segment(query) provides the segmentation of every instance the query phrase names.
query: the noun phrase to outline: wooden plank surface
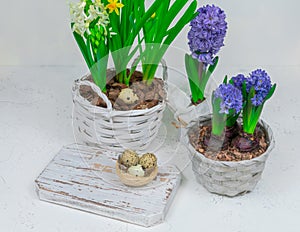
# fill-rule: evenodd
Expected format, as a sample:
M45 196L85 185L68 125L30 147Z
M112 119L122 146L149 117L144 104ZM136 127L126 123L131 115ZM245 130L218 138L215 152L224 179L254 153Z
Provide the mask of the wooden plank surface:
M93 213L147 227L160 223L164 220L166 214L169 207L180 184L181 177L176 167L170 166L159 167L159 172L157 178L149 184L143 187L129 187L122 184L115 172L115 166L118 154L108 151L74 144L69 146L63 147L60 151L35 181L38 194L41 200L50 202Z

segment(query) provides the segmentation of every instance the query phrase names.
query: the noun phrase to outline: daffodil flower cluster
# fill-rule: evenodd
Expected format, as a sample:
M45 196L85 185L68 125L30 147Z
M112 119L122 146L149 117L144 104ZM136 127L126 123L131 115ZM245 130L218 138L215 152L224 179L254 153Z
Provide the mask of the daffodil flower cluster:
M95 83L100 87L103 92L106 92L106 74L109 54L111 54L116 72L116 80L119 82L129 86L131 76L134 70L127 72L128 65L134 56L139 56L138 62L142 61L143 73L143 79L149 83L153 80L156 71L160 62L168 47L174 40L185 25L191 21L196 15L196 8L197 4L196 0L192 0L191 4L185 9L181 17L176 22L175 18L188 2L188 0L153 0L149 7L145 0L81 0L77 3L70 4L71 26L76 41L92 74ZM153 46L148 44L155 44L158 46ZM139 50L140 55L136 55ZM134 42L138 42L137 46ZM143 42L145 46L142 46Z
M82 36L86 36L85 35L86 32L89 36L91 33L90 27L91 23L95 21L95 26L96 24L99 28L101 27L104 31L104 35L107 36L107 31L106 29L109 23L109 16L106 10L104 5L100 0L96 0L87 4L87 0L82 0L78 3L71 3L70 6L71 23L73 24L72 29L77 33Z

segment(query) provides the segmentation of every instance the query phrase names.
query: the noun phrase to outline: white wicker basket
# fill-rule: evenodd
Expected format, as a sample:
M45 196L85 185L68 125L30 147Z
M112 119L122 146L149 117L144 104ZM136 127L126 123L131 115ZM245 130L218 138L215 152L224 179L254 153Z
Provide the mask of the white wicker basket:
M189 129L195 125L195 123L199 123L200 126L211 119L211 115L208 116L204 116L195 121L191 122L187 128L183 128L181 136L182 141L188 148L192 156L192 165L194 173L198 182L204 186L208 191L222 195L230 196L234 196L252 191L260 179L265 166L266 161L275 144L275 142L272 131L269 125L261 119L259 123L266 131L268 136L267 140L269 145L265 153L258 157L250 160L235 162L215 161L207 158L202 154L195 150L193 146L190 144L188 134Z
M103 94L99 87L89 81L86 80L87 76L85 76L81 79L76 81L73 87L73 129L76 142L92 146L108 148L112 150L118 151L126 149L141 150L145 150L155 138L159 130L166 105L165 101L149 109L139 110L122 111L114 110L111 103L105 94ZM105 102L108 108L104 108L92 105L89 101L80 95L79 90L82 85L90 86L94 92L98 94ZM163 67L163 78L165 82L165 89L167 86L167 69L164 61L162 61Z
M190 104L184 109L175 111L174 116L175 120L176 120L184 127L188 125L192 120L194 120L200 116L206 115L210 113L210 110L206 99L205 101L197 105L194 105Z

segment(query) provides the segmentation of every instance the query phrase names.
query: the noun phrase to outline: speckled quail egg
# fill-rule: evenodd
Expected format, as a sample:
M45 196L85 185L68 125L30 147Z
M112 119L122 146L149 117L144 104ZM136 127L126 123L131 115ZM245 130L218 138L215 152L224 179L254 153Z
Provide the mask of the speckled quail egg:
M157 165L157 159L155 155L151 153L147 153L143 155L142 156L139 161L139 164L142 165L143 168L146 169L154 167L158 166Z
M139 100L138 96L133 92L133 90L129 88L125 88L124 90L123 88L119 95L119 99L120 99L127 104L132 104Z
M132 166L136 166L137 165L139 161L139 157L135 151L129 150L125 150L122 154L120 158L120 163L125 166L128 167Z
M128 169L128 173L135 176L139 177L143 177L145 175L145 171L144 171L142 166L139 164L138 165L129 167Z

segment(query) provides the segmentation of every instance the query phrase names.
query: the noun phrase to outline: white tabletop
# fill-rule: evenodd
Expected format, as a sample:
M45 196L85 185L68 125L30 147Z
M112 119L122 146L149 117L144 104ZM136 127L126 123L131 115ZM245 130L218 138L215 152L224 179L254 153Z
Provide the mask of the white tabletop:
M300 175L300 158L297 152L300 148L299 138L300 128L300 107L299 86L300 66L270 66L266 67L274 82L279 84L275 95L266 105L263 115L264 119L269 122L275 134L276 146L270 156L261 180L254 191L246 195L233 198L229 198L211 194L195 181L186 149L178 144L176 132L170 125L171 118L164 120L163 132L168 133L161 147L159 154L163 155L167 154L174 157L169 161L175 163L182 169L183 181L171 207L164 223L149 229L64 207L40 201L35 191L34 184L35 179L63 145L74 143L74 139L72 131L72 103L71 90L72 82L84 72L84 66L0 66L0 73L0 216L0 231L87 231L91 232L96 231L210 231L246 232L255 231L299 231L300 203L299 199L300 191L299 179ZM238 72L241 70L223 67L223 71Z

